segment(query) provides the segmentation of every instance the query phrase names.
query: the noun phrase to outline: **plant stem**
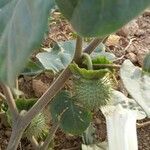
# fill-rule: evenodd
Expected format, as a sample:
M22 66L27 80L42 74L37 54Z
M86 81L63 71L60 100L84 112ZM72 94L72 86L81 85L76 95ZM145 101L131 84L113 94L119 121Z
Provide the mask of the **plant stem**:
M40 148L40 150L48 150L49 145L52 141L55 134L59 126L59 123L55 124L52 128L51 131L46 138L45 142L43 144Z
M79 36L77 36L76 47L74 58L75 62L77 58L78 60L79 56L80 58L82 54L83 40L80 36Z
M26 128L22 128L22 122L24 122L20 119L22 119L20 115L19 114L16 104L10 89L8 86L2 83L0 83L2 88L5 95L6 101L8 105L10 111L12 115L12 132L9 143L7 149L8 150L16 150L18 146L23 133L25 129Z
M55 122L52 127L50 132L46 138L46 139L42 145L39 150L47 150L50 144L53 139L54 136L56 132L59 127L61 118L64 113L65 113L68 108L67 108L65 109L64 109L62 113L61 113L59 117L58 122Z
M85 48L84 53L86 53L90 54L94 51L92 50L96 50L94 49L104 40L100 38L96 38Z
M16 150L22 135L24 131L33 118L44 108L52 99L58 92L62 88L64 84L68 79L71 75L71 73L69 67L67 67L59 76L52 84L49 88L36 103L27 113L25 116L22 116L20 124L17 124L13 130L9 143L7 150ZM90 54L101 42L102 40L97 38L91 42L90 45L83 51ZM80 63L81 57L81 56L76 55L80 53L76 52L74 59L78 65L79 61ZM18 130L16 129L18 126ZM16 135L13 134L15 133ZM15 131L16 130L18 131Z
M5 100L6 102L6 99L5 94L4 96L1 92L0 94L0 98L1 100Z
M9 143L8 142L7 150L16 150L18 146L23 133L25 129L26 128L22 128L22 124L21 119L22 118L18 117L18 121L17 119L12 129L12 132Z
M120 65L112 64L93 64L93 68L96 69L106 68L115 69L120 69L121 66Z
M39 149L39 145L37 141L34 136L33 136L29 139L31 143L35 150L38 150Z
M10 88L6 85L2 83L1 82L1 86L5 95L7 104L8 104L9 108L11 112L14 123L16 121L19 115L17 107L15 103L15 101L11 92Z
M93 70L93 66L91 58L89 54L85 53L83 53L82 56L86 61L86 63L88 70Z
M63 86L67 79L71 76L71 73L68 66L59 76L51 85L49 88L42 96L35 104L27 113L24 117L25 117L24 119L25 123L29 123L39 112L43 110L44 107L45 109L45 107L52 99Z

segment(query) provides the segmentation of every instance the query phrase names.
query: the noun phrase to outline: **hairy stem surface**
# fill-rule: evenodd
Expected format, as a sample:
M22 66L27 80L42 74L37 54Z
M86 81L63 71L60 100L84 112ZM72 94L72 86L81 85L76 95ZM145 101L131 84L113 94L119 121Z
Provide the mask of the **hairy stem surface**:
M25 129L26 128L21 128L23 127L21 122L22 122L20 118L20 116L17 121L16 119L16 122L13 127L12 129L12 133L7 147L7 150L16 150L18 146L23 133Z
M48 135L45 141L44 140L44 144L41 146L40 150L48 150L49 145L52 141L59 126L59 124L55 124L52 128L50 133Z

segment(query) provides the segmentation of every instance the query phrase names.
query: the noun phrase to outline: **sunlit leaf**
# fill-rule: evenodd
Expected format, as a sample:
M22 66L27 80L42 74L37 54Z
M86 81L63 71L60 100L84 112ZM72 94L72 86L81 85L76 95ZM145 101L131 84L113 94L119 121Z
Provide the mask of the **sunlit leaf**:
M73 41L67 41L65 42L60 42L56 44L55 44L53 48L45 49L43 49L47 51L48 52L44 52L38 53L36 57L37 57L42 64L46 70L51 70L55 73L60 71L60 70L64 69L69 65L73 58L75 50L75 42Z

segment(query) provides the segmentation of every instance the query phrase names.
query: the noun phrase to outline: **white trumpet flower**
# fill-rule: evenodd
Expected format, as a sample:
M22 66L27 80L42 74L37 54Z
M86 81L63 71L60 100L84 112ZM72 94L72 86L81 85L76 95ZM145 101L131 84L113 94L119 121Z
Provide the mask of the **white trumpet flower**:
M136 110L135 112L130 110L131 109L124 109L120 104L116 106L108 106L101 109L104 115L105 115L107 127L107 131L109 150L138 150L137 138L136 125Z

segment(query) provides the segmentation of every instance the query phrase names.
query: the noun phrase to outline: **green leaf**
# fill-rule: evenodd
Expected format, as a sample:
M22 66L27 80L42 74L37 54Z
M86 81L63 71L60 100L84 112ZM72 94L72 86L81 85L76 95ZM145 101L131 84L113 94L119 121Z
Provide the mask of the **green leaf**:
M150 77L148 75L144 74L143 75L142 69L133 65L130 60L125 60L121 68L120 72L122 81L123 81L125 87L129 93L133 98L142 108L146 113L148 116L149 118L150 116L150 84Z
M111 64L113 63L104 56L97 56L96 58L92 59L92 63L95 64Z
M28 110L38 101L35 99L25 99L21 98L16 100L15 101L16 105L19 111L19 112L23 110L29 111ZM8 111L8 106L5 102L4 104L4 110L7 111Z
M46 52L38 53L36 57L37 57L44 67L44 68L48 70L52 70L54 73L58 72L63 69L64 69L69 65L73 58L75 50L75 42L73 41L68 41L64 42L60 42L55 44L53 48L45 49L44 50L48 51Z
M87 128L89 125L91 121L91 113L84 109L74 104L69 92L63 91L64 92L60 92L54 99L50 106L50 109L52 116L55 121L59 121L60 123L60 127L66 132L74 135L78 135L83 133Z
M88 70L84 68L79 68L79 66L77 64L73 63L69 65L69 67L72 73L77 76L81 77L85 79L97 79L102 78L108 73L110 73L109 69L105 68L106 69L92 70Z
M20 111L24 110L28 110L38 101L35 99L25 99L22 98L18 99L15 101L18 109Z
M93 53L92 51L91 58L94 59L98 57L106 57L109 61L113 61L117 58L116 57L113 53L107 52L106 51L106 47L102 42L94 51Z
M4 4L4 1L0 2L0 80L6 82L10 85L12 85L13 81L25 63L26 60L33 50L39 46L46 28L49 12L53 6L53 1L49 0L16 0L11 0Z
M58 120L59 122L60 118L61 115L65 110L68 106L68 101L70 101L70 96L71 96L69 92L65 91L61 91L63 92L59 92L54 98L51 104L50 105L50 110L53 120L57 122Z
M11 1L12 0L1 0L0 3L0 8L4 7L5 5Z
M61 126L65 132L67 132L74 135L78 135L83 133L89 125L90 121L91 121L91 117L90 113L82 108L81 108L78 106L76 106L72 103L70 103L70 105L66 112L65 112L63 116L62 114Z
M33 76L41 73L45 70L44 69L42 65L40 63L34 62L31 60L29 60L26 65L26 66L22 72L21 71L21 75Z
M135 17L147 7L150 5L150 0L100 0L56 0L56 2L64 16L70 21L73 27L80 35L88 37L97 36L104 36L111 33L115 31L122 26Z

